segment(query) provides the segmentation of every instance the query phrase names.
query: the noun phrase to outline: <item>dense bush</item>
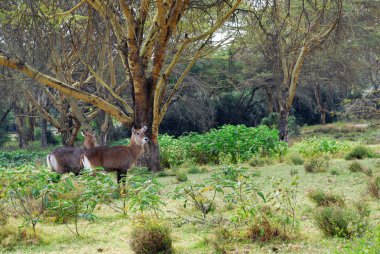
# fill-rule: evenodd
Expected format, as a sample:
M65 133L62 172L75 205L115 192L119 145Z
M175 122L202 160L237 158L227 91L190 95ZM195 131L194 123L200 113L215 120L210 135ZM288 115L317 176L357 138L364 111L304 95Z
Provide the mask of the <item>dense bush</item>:
M366 208L363 209L358 207L353 208L349 208L333 205L331 206L326 206L317 208L314 214L314 219L319 229L327 236L333 237L333 236L349 238L360 235L364 233L368 225L367 218L370 214Z
M330 154L332 155L344 152L349 150L351 146L351 143L344 141L340 141L333 139L312 137L314 138L308 138L304 140L293 145L290 149L291 152L298 152L302 155L308 157L324 154Z
M204 134L192 134L175 139L164 134L159 140L161 151L161 160L164 167L168 167L180 164L186 160L194 160L195 162L203 164L208 163L235 163L247 160L254 155L272 156L285 153L287 148L286 143L279 141L277 130L273 130L265 126L261 126L254 128L247 127L243 125L231 126L233 125L226 125L218 129L213 129L209 132Z
M167 254L172 253L172 241L169 228L162 223L156 220L140 219L133 227L131 236L130 245L133 251L137 254L156 254L160 253L163 254Z
M356 146L348 153L347 154L345 157L346 160L360 159L369 158L373 157L373 152L368 148L364 146Z

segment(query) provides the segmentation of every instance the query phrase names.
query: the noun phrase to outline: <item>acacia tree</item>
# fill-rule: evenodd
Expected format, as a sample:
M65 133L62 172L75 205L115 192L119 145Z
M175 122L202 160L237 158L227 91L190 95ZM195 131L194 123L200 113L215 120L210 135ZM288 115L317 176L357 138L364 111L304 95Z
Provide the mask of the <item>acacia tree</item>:
M300 74L306 58L318 49L330 36L337 26L342 16L342 0L318 0L314 1L300 0L267 0L265 1L258 1L251 5L249 13L250 18L249 22L253 22L255 28L258 28L255 38L261 43L261 51L265 55L268 65L272 67L274 83L273 89L267 89L271 97L275 98L280 117L279 121L280 139L286 141L288 140L288 118L296 93Z
M104 98L87 92L73 86L71 82L66 82L42 73L26 63L3 53L0 56L0 65L20 71L44 85L56 89L66 95L92 104L126 125L133 124L140 128L145 123L148 127L148 135L151 140L145 159L150 169L156 171L160 170L158 143L159 126L175 94L178 90L184 78L198 58L201 57L213 34L233 13L239 5L242 0L207 2L209 1L170 0L166 1L160 0L153 1L143 0L139 1L83 0L65 12L57 13L48 8L40 8L38 14L50 20L58 17L80 13L87 18L93 12L102 17L101 22L109 22L112 33L116 40L113 50L117 51L122 63L127 78L131 86L133 102L132 106L108 84L97 75L96 79L119 101L118 105L109 102ZM183 60L187 61L187 66L176 80L169 79L176 65ZM42 1L49 7L54 2ZM90 66L82 61L86 68ZM169 57L169 51L174 53ZM59 1L53 5L59 5Z

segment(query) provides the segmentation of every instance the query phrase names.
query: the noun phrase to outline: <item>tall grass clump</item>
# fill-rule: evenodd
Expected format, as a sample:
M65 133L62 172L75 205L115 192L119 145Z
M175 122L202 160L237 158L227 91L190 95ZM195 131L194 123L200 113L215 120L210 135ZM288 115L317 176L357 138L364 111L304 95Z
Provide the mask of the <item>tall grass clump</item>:
M359 160L366 158L370 158L373 157L373 152L368 148L364 146L360 145L353 148L350 152L346 154L345 159L348 160L358 159Z
M359 172L364 172L365 170L364 166L359 162L357 161L355 161L350 164L348 169L352 172L354 173Z
M296 152L293 152L288 155L288 159L292 164L297 165L303 165L305 160L304 159L300 153Z
M370 177L367 184L367 188L370 195L378 199L380 198L380 176L376 176L378 177Z
M314 190L310 191L307 195L313 203L314 203L319 207L326 206L335 205L343 207L345 204L343 198L337 194L327 193L322 190L318 189L319 190Z
M165 254L169 254L173 252L172 245L172 240L169 227L157 220L155 220L143 218L134 223L131 236L130 245L133 251L137 254L159 254L157 253Z
M319 157L315 158L311 158L305 161L304 166L305 171L308 173L313 173L326 172L328 167L329 167L329 163L327 159L326 158L322 158Z

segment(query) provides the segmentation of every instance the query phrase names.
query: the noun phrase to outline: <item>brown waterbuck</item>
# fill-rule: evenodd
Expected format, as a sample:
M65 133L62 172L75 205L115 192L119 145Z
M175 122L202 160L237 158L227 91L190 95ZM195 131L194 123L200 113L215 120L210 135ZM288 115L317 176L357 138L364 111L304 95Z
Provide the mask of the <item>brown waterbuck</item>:
M71 172L78 175L83 167L82 167L80 162L81 156L86 150L97 146L97 142L94 133L86 130L81 132L84 137L85 137L84 142L83 148L79 147L71 147L67 146L63 147L59 147L53 150L47 157L47 163L50 168L54 171L60 174L69 173Z
M81 161L84 167L92 170L92 171L98 168L101 168L109 172L113 171L117 171L117 180L120 184L122 178L126 175L128 169L132 167L144 152L144 145L148 142L148 138L144 135L147 129L146 125L140 129L132 128L132 133L130 143L128 146L100 147L92 148L84 152L82 156Z

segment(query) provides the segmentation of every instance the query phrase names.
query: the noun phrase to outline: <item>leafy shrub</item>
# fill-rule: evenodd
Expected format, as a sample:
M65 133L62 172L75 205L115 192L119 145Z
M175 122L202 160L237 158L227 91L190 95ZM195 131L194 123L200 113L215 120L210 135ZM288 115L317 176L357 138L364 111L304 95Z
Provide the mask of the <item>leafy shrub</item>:
M162 186L157 180L154 175L146 171L146 168L139 168L139 169L129 172L125 178L124 183L121 183L119 187L119 191L122 202L114 201L110 202L110 207L117 212L127 215L129 211L130 212L137 213L137 212L142 213L148 211L153 211L158 218L158 211L160 211L160 206L164 204L159 193Z
M355 161L350 164L348 169L352 172L364 172L365 170L364 166L359 162L357 161Z
M326 159L317 157L319 158L313 158L306 160L304 164L304 168L306 172L311 173L326 172L327 169L329 165L328 161L326 161Z
M10 203L15 215L21 216L24 220L22 226L27 228L31 226L33 230L34 237L37 238L36 227L41 220L46 209L46 205L52 184L51 180L55 174L46 170L38 170L37 168L30 166L24 166L13 170L6 170L0 171L0 179L1 185L5 187L4 191L5 197Z
M340 173L340 171L338 169L334 168L330 170L330 174L333 175L339 175Z
M364 146L357 146L353 148L345 157L346 160L360 159L369 158L373 157L373 152L368 148Z
M314 219L319 229L327 236L334 237L332 236L350 238L364 233L368 225L367 218L369 214L367 210L361 210L357 208L355 209L333 205L331 206L326 206L317 208L314 214Z
M189 203L198 211L202 213L204 219L208 213L214 210L215 206L214 202L215 198L213 194L211 198L204 194L208 192L213 191L215 195L215 190L211 187L207 186L203 184L198 184L186 183L177 187L174 191L172 198L176 200L177 199L184 199L184 208L187 208L187 204Z
M304 160L302 156L298 153L297 152L293 152L288 155L289 160L295 165L302 165L304 164Z
M178 165L187 160L193 160L198 163L202 164L211 163L220 164L224 163L228 164L240 162L247 160L254 155L264 155L269 156L283 154L287 148L287 144L278 140L278 130L273 130L265 126L261 126L254 128L250 128L243 125L231 126L233 125L225 125L218 129L214 129L204 134L192 134L175 139L169 136L165 135L159 139L161 151L161 159L164 166L167 167Z
M368 232L367 231L364 237L359 237L352 240L354 241L348 241L344 247L343 245L343 251L336 252L338 253L351 254L355 254L362 253L360 254L369 253L377 253L380 249L380 224L379 224Z
M130 245L133 251L137 254L156 254L160 253L164 254L168 254L172 253L172 240L169 229L166 225L159 221L150 219L141 219L134 223L131 236Z
M79 232L78 223L79 219L84 219L90 221L94 221L95 219L93 212L97 205L109 200L114 184L108 174L104 174L99 173L95 176L92 175L90 171L85 171L78 177L71 174L67 174L62 177L60 181L52 186L49 196L49 203L47 207L49 211L49 215L55 217L56 222L64 223L71 232L79 237ZM74 223L74 230L68 224L71 219Z
M339 141L334 139L315 137L311 137L313 138L308 138L301 141L293 145L290 149L291 152L298 152L302 155L307 157L311 157L323 154L329 154L333 155L341 153L349 150L351 146L351 143L344 141Z
M368 193L369 191L370 195L374 197L379 199L380 197L380 176L376 176L378 177L373 177L369 178L367 185Z
M178 182L186 182L188 179L188 177L185 171L181 170L179 170L176 174L176 178Z
M342 197L338 195L330 193L327 193L322 190L318 189L319 190L314 190L310 191L307 195L318 207L323 206L328 206L332 205L341 206L343 207L345 205L344 201Z

